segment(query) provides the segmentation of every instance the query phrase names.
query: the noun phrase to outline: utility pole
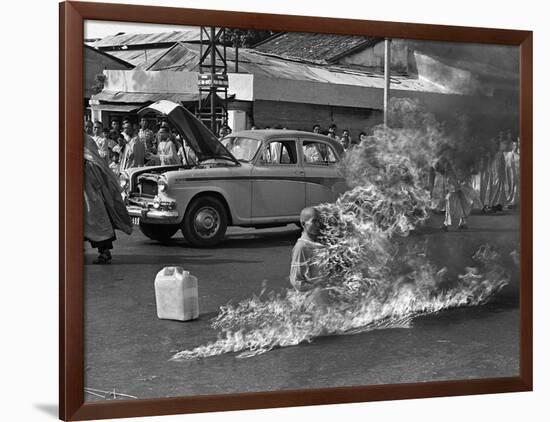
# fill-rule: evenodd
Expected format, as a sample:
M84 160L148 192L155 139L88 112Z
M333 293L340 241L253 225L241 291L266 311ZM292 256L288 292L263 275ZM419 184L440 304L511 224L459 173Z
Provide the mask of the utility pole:
M212 43L210 53L210 72L211 76L210 97L210 109L211 113L210 120L210 126L212 133L216 134L216 110L215 101L216 93L217 89L214 83L216 76L216 44L215 46L216 39L215 28L211 26L210 31L210 39Z
M239 72L238 68L239 62L238 64L239 58L239 51L240 35L240 30L236 29L234 33L234 40L235 62L235 73Z
M384 48L384 101L383 99L384 126L387 126L388 122L388 110L390 90L391 70L391 39L386 38L384 42L385 43Z

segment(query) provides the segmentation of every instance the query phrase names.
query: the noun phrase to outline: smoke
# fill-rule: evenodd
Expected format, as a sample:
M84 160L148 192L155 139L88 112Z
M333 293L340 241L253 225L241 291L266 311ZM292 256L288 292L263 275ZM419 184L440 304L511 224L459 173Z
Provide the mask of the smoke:
M408 327L415 317L461 306L474 306L482 304L509 282L509 275L504 269L501 255L491 245L484 245L472 253L471 262L461 273L452 275L446 267L438 268L429 260L426 241L420 236L410 236L411 232L419 230L429 217L430 199L427 189L428 168L442 155L452 151L455 161L468 165L469 153L460 149L455 137L447 135L444 127L415 101L400 98L391 102L390 127L376 126L368 139L345 156L341 167L350 189L334 202L320 205L321 231L318 241L323 245L315 256L313 263L324 277L315 290L306 294L289 289L279 294L265 291L239 303L222 306L211 326L220 333L216 341L174 354L172 360L193 359L239 351L238 357L251 357L279 347L297 345L323 335L355 334L382 328Z

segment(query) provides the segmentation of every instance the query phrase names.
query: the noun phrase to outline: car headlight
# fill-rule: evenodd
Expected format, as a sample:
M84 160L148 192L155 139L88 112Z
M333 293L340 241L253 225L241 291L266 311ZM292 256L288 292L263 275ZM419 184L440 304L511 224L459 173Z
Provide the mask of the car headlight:
M167 182L164 176L160 176L157 181L158 191L161 192L165 192L167 189Z
M128 188L129 184L129 180L128 176L124 173L121 173L119 177L120 188L121 186L122 190L126 190Z
M160 207L161 202L159 197L157 196L156 196L153 201L153 208L157 209L161 208Z

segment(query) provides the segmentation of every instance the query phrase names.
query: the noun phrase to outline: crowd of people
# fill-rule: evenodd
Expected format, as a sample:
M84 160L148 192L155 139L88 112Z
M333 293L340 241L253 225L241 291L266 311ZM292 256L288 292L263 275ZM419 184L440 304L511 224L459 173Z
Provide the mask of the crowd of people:
M499 213L506 209L515 208L519 203L519 183L520 141L517 137L514 141L509 130L506 135L501 132L497 138L491 140L484 153L479 157L475 166L469 170L469 174L463 174L455 167L452 157L442 155L431 169L429 187L431 194L433 211L445 213L445 218L442 229L446 231L456 222L458 229L466 229L467 217L473 209L478 209L485 213Z
M137 125L130 118L118 119L112 119L109 127L105 127L101 121L85 121L85 132L95 141L100 155L115 174L129 168L154 165L190 164L194 159L194 153L177 132L172 130L169 123L164 121L155 124L156 127L151 128L151 122L143 116Z
M153 122L143 116L137 125L128 117L121 120L117 118L111 119L109 126L105 126L100 120L86 120L84 124L85 133L91 136L97 146L100 155L115 174L129 168L156 165L193 164L195 157L193 151L182 138L178 132L173 130L167 121ZM352 148L367 138L366 132L360 132L358 139L352 139L349 129L344 129L338 136L336 124L331 124L324 131L320 124L314 124L312 132L326 135L340 142L345 150ZM233 132L227 124L222 124L217 135L220 140ZM285 127L270 127L266 125L265 129L278 129L285 130ZM251 126L252 130L259 129L255 126Z

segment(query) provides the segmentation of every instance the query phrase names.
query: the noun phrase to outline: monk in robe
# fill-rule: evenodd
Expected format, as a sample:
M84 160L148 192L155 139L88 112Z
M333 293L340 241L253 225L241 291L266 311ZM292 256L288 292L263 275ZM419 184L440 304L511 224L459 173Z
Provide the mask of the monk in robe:
M455 222L459 231L467 228L467 218L471 211L475 198L475 193L473 189L470 185L459 178L452 164L448 159L443 157L439 161L436 167L437 171L444 176L446 189L445 202L445 217L442 229L446 232Z
M480 172L475 168L471 168L469 176L466 180L466 184L472 189L473 201L472 208L479 210L483 209L483 205L480 196L481 188L480 184L481 176Z
M292 251L292 255L290 273L290 283L294 289L306 294L305 307L308 311L317 308L320 310L325 310L329 302L327 292L321 287L323 279L320 269L315 262L315 252L323 246L317 241L320 231L320 213L316 208L308 207L302 210L300 216L300 222L303 229L302 234L296 243Z
M510 151L506 153L506 163L507 185L507 203L509 207L515 207L519 202L519 166L520 162L519 147L519 137L516 141L512 142Z
M505 154L507 147L505 140L499 143L499 148L492 160L490 170L488 190L489 195L487 204L490 208L492 212L502 211L504 206L507 204L506 185L506 163Z
M121 190L118 179L109 167L104 158L100 156L96 143L89 135L84 134L84 238L90 242L93 248L98 248L99 255L93 262L97 264L110 264L112 257L110 252L113 247L113 241L116 240L115 230L120 230L128 234L132 233L132 223L121 195Z
M157 136L158 142L157 151L158 159L161 165L166 165L181 164L178 154L178 150L176 145L172 139L170 135L169 128L165 126L161 126L158 132Z
M433 167L433 181L431 184L431 208L437 213L443 213L445 210L445 197L446 193L445 176L435 167Z

